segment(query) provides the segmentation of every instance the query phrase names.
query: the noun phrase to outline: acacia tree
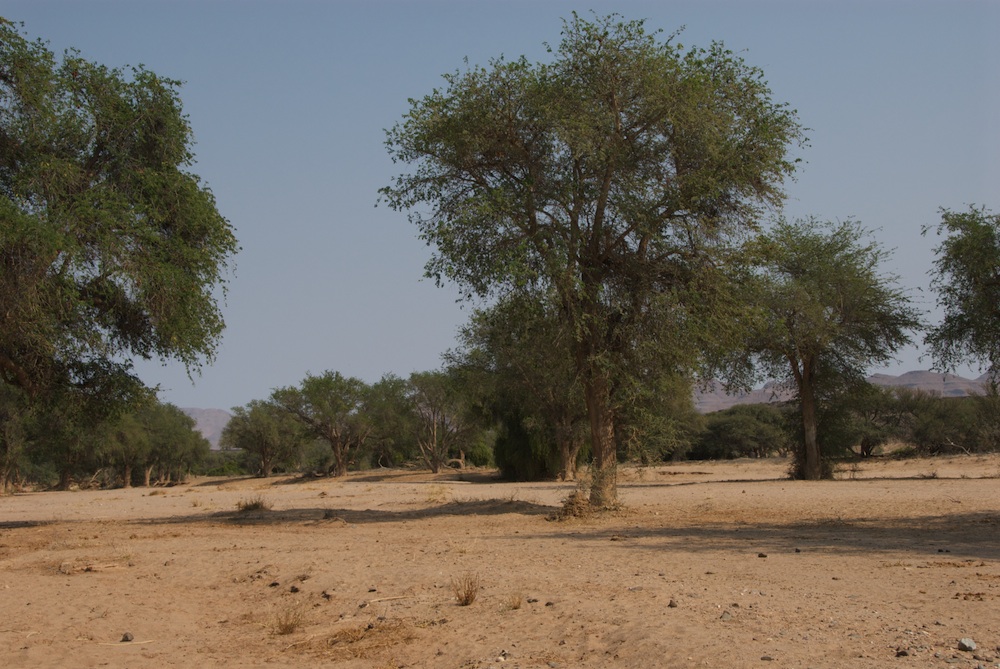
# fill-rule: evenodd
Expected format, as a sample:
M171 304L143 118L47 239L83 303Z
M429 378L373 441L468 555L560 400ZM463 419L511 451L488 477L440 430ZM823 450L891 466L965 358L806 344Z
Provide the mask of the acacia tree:
M428 276L456 281L469 297L497 295L521 286L538 286L556 293L561 315L573 332L571 350L587 410L594 463L590 501L598 508L617 504L614 386L629 348L671 324L699 325L696 318L682 318L680 297L711 283L705 278L730 235L753 228L763 208L780 204L782 182L794 169L785 152L802 137L794 112L774 102L761 73L719 45L685 51L671 39L661 42L638 21L625 21L615 15L589 22L575 15L563 25L562 40L549 63L497 60L445 76L445 87L411 103L410 112L386 134L391 158L413 167L381 192L391 208L409 211L423 238L437 249L426 268ZM693 362L690 350L669 350L681 365ZM695 302L704 308L711 299L704 294Z
M372 427L372 431L367 443L371 445L371 462L373 466L394 466L415 457L418 449L416 444L417 426L417 418L413 409L410 382L392 374L387 374L369 388L365 402L364 411Z
M854 383L863 382L865 371L873 364L890 362L900 346L910 343L909 332L921 327L919 313L912 307L910 297L896 285L895 276L879 274L879 267L888 255L858 222L829 223L811 219L792 223L781 221L754 243L762 257L758 274L745 278L749 301L759 309L747 346L750 359L767 378L786 378L797 391L802 429L794 476L811 480L823 478L823 467L817 434L819 401L825 396L829 398Z
M464 464L464 453L461 448L463 441L470 433L473 426L467 415L467 409L464 394L458 384L457 375L446 371L430 371L412 373L409 379L411 405L416 416L417 442L421 458L434 474L456 454Z
M178 95L179 83L139 67L125 71L90 62L71 50L58 59L42 41L28 41L9 20L0 21L0 381L22 388L36 398L58 387L91 389L98 384L142 386L132 374L131 356L179 360L191 370L212 358L224 324L212 291L224 283L224 270L238 247L231 227L218 211L212 193L187 169L193 164L192 131Z
M344 377L338 372L327 371L320 375L308 374L298 388L290 387L274 390L270 400L290 413L296 418L310 435L327 443L331 447L332 461L328 473L338 477L346 475L355 455L364 445L373 427L364 410L369 388L362 380L352 377Z
M191 469L202 462L209 455L210 445L208 441L196 428L196 421L173 404L154 401L140 409L138 415L147 433L150 444L150 451L144 466L144 485L149 486L155 472L159 482L168 482L175 478L179 481L184 479Z
M973 361L987 368L994 390L1000 378L1000 215L992 214L986 208L971 206L967 212L941 211L942 219L935 232L944 238L935 250L937 257L932 275L932 287L938 294L938 306L945 312L941 324L930 330L925 339L938 366L948 371L960 364Z
M287 410L273 403L254 399L244 407L234 407L232 417L223 430L219 444L226 449L242 449L254 462L257 475L264 478L269 477L276 466L289 464L298 454L302 445L301 431L298 422Z

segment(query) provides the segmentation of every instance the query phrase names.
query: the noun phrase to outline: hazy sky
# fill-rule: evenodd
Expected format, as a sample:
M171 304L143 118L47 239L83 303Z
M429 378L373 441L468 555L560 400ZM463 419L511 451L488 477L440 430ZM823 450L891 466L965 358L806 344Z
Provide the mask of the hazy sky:
M400 170L386 156L383 133L407 111L407 98L421 97L440 84L442 74L501 55L545 60L544 42L558 44L561 23L573 10L648 19L647 26L670 33L686 25L679 42L689 47L719 40L763 70L776 99L797 109L810 139L797 180L790 184L786 215L861 219L895 253L890 268L930 312L934 296L926 292L935 238L920 236L921 227L939 221L938 208L964 209L973 202L1000 212L1000 5L991 1L711 1L691 2L435 1L275 1L148 0L94 1L4 0L0 12L58 51L75 46L88 59L117 67L141 63L161 75L185 81L180 93L195 132L196 173L209 185L242 244L224 307L227 329L216 361L191 383L181 367L140 364L143 380L163 387L162 399L184 407L228 408L267 396L274 387L297 384L306 373L332 369L373 382L389 371L401 375L437 368L469 311L456 303L456 291L421 278L430 252L403 215L375 205L378 191ZM901 352L902 363L881 371L896 373L930 366L919 348Z

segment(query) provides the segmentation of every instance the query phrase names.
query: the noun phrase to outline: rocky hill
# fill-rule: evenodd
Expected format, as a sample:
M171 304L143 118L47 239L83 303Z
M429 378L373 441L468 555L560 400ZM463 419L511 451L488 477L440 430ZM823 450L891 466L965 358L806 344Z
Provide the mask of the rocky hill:
M195 420L196 424L196 428L210 443L213 449L219 449L219 440L223 430L228 423L232 416L229 412L218 409L180 408L183 412Z
M958 397L982 393L986 374L976 379L968 379L952 374L945 374L927 371L911 371L898 376L876 374L868 377L868 381L876 385L906 387L944 396ZM728 396L718 383L707 390L696 392L695 399L696 409L703 414L725 409L738 404L764 403L786 401L795 396L793 390L775 382L770 382L761 388L745 393Z

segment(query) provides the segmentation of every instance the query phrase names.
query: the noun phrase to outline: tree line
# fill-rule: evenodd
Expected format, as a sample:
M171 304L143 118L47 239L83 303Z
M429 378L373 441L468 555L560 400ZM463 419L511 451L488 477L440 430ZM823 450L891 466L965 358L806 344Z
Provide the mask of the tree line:
M860 221L787 220L781 215L785 182L793 177L808 141L795 109L774 99L761 71L718 43L693 49L618 15L585 19L573 13L546 63L501 58L453 72L387 132L386 147L403 171L381 190L380 203L407 214L433 251L425 274L458 285L475 309L443 371L367 384L330 370L237 409L225 442L258 455L256 469L266 476L295 445L322 444L316 468L331 475L415 456L433 470L476 450L470 444L491 438L497 466L520 475L574 477L581 461L590 464L590 504L603 509L617 504L616 465L623 459L648 459L679 452L696 439L690 391L699 383L718 378L736 391L764 379L783 379L795 392L794 477L814 479L828 475L828 459L835 451L834 408L865 393L864 372L923 336L939 369L976 363L988 368L995 396L1000 348L1000 218L983 207L941 212L941 224L922 230L940 238L931 275L944 320L932 327L884 265L888 254ZM179 84L139 67L127 72L88 62L71 50L60 58L0 20L0 364L4 395L3 453L20 453L33 416L46 416L37 425L116 425L122 435L152 404L130 361L136 357L179 361L193 373L212 359L224 325L213 291L222 286L238 243L207 187L192 173L191 129L180 105ZM73 462L99 450L80 430L67 430L60 457ZM124 451L117 461L125 484L149 463Z

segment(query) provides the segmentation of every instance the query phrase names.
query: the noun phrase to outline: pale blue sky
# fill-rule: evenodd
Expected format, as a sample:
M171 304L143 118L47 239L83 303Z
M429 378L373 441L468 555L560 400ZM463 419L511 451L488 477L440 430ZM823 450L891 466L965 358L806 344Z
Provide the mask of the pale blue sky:
M796 108L811 140L797 181L790 184L786 215L861 219L895 253L891 267L909 288L926 290L935 239L920 237L920 227L938 222L938 207L961 209L973 202L1000 212L1000 5L983 1L713 1L693 2L433 1L372 1L4 0L0 12L58 51L75 46L88 58L114 67L141 63L161 75L185 81L180 93L196 134L197 172L214 191L221 211L234 225L242 246L224 310L228 326L217 359L192 385L180 368L143 363L138 369L146 382L163 386L162 399L185 407L228 408L267 396L274 387L296 384L307 373L332 369L373 382L388 371L401 375L437 367L468 312L455 303L456 292L420 278L429 253L403 215L375 205L378 190L397 172L383 148L384 131L406 112L408 98L422 96L441 83L441 74L500 55L545 59L544 42L558 43L561 20L573 11L618 12L669 32L687 26L680 43L701 46L718 39L763 70L776 98ZM901 353L902 363L880 370L895 373L930 366L915 348ZM928 310L933 296L914 292Z

